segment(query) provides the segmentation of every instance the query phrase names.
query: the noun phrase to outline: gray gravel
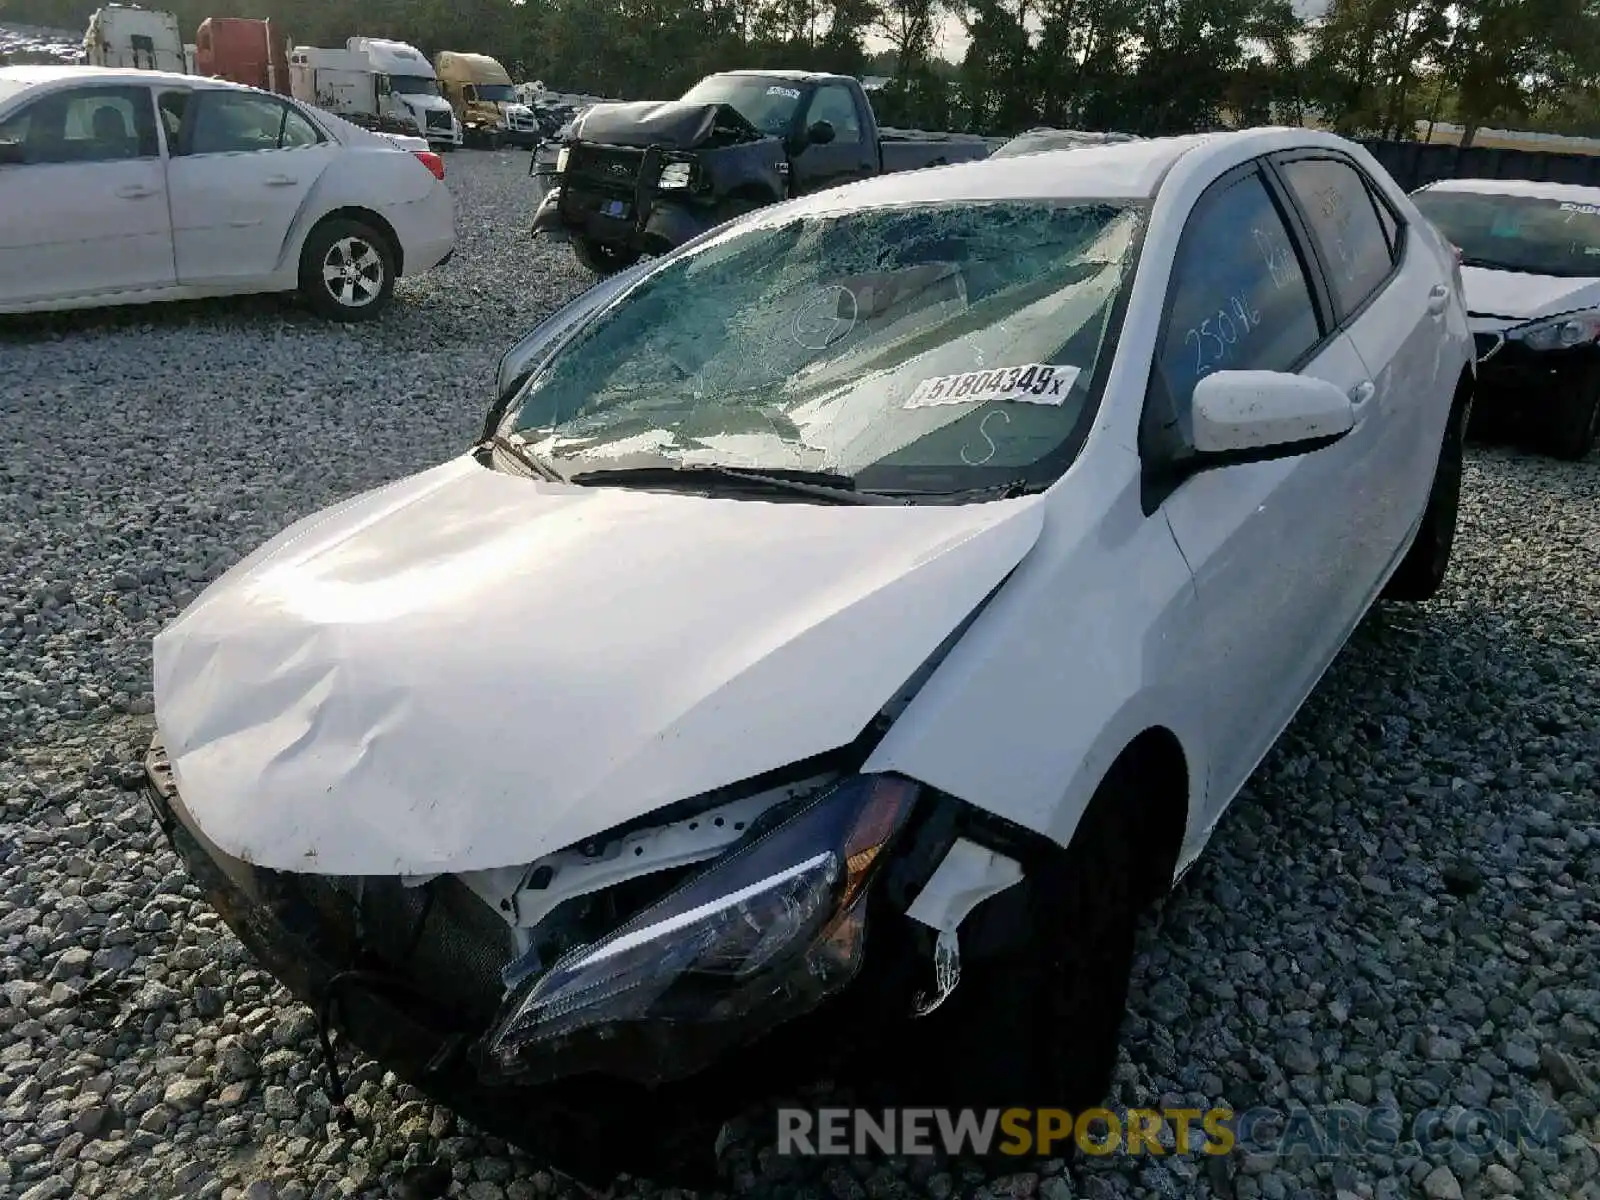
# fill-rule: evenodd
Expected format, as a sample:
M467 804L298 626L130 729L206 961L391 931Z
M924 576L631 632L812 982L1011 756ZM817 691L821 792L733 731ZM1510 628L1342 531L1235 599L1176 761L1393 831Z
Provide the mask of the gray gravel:
M526 155L461 153L448 159L463 241L449 268L400 286L394 311L374 328L333 329L271 298L0 323L0 430L0 1019L0 1197L302 1197L395 1195L404 1167L438 1163L453 1195L488 1200L582 1194L504 1145L478 1135L368 1063L353 1074L355 1135L329 1128L310 1019L246 955L194 892L128 790L150 730L149 639L205 582L295 517L458 452L478 426L496 359L516 335L585 282L567 254L528 243ZM1370 616L1149 932L1136 977L1117 1098L1130 1106L1352 1104L1370 1110L1550 1109L1554 1139L1521 1150L1443 1141L1319 1157L1300 1152L1023 1162L1008 1176L943 1163L778 1166L755 1152L765 1132L735 1134L733 1190L788 1200L1123 1197L1521 1197L1600 1200L1600 900L1600 460L1570 466L1491 447L1472 454L1458 564L1440 601ZM614 1195L647 1195L648 1185L622 1179Z

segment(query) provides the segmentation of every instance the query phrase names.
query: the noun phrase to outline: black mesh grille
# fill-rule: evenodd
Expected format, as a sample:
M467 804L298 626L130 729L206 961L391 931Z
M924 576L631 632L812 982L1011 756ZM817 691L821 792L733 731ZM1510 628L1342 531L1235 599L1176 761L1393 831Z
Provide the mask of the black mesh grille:
M641 152L621 149L599 148L580 144L573 147L570 153L567 174L583 181L584 186L619 195L632 195L638 178L643 156Z
M456 878L442 875L423 887L406 888L396 878L344 878L264 872L269 879L273 905L281 922L312 945L332 967L381 964L384 970L414 983L456 1015L475 1024L487 1024L493 1017L504 995L500 969L518 954L513 934L503 921Z

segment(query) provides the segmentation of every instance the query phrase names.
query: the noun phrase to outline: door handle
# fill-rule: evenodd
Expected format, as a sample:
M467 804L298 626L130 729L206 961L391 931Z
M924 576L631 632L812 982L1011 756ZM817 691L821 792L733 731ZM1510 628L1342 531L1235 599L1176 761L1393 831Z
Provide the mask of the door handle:
M1448 289L1442 285L1436 285L1430 290L1427 305L1427 311L1434 316L1441 315L1447 306L1450 294Z
M1376 392L1375 384L1369 380L1357 385L1350 390L1349 397L1352 404L1355 408L1360 409L1372 400Z
M276 187L291 186L295 185L299 181L292 177L284 175L277 175L267 178L265 181L266 186Z
M157 189L143 185L125 185L116 189L115 194L118 198L131 199L145 198L154 194Z

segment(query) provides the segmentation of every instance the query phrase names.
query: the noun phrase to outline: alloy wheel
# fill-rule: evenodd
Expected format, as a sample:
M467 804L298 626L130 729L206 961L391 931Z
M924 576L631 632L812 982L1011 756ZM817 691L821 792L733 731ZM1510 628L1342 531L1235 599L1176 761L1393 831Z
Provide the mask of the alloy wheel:
M322 270L324 285L334 301L346 308L362 308L373 302L382 291L385 275L383 259L371 244L359 237L344 237L334 242L325 255Z

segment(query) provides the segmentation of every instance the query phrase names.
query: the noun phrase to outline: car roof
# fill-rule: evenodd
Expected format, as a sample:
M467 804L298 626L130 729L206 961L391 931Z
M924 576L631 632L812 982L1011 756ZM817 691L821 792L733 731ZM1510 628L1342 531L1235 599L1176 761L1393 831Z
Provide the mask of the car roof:
M1242 131L1183 135L980 160L920 170L890 173L809 196L782 206L786 215L932 201L1010 200L1092 198L1145 200L1152 197L1164 178L1182 160L1192 158L1197 171L1214 162L1218 175L1239 161L1273 152L1305 147L1358 152L1360 148L1338 136L1314 130L1267 127Z
M1484 195L1525 196L1530 198L1600 204L1600 187L1594 187L1545 181L1501 179L1464 178L1438 181L1418 190L1429 192L1465 192Z
M131 83L151 86L162 83L254 90L222 79L189 75L174 72L129 68L110 68L65 64L0 66L0 81L14 82L25 87L51 84L62 81L89 83Z

